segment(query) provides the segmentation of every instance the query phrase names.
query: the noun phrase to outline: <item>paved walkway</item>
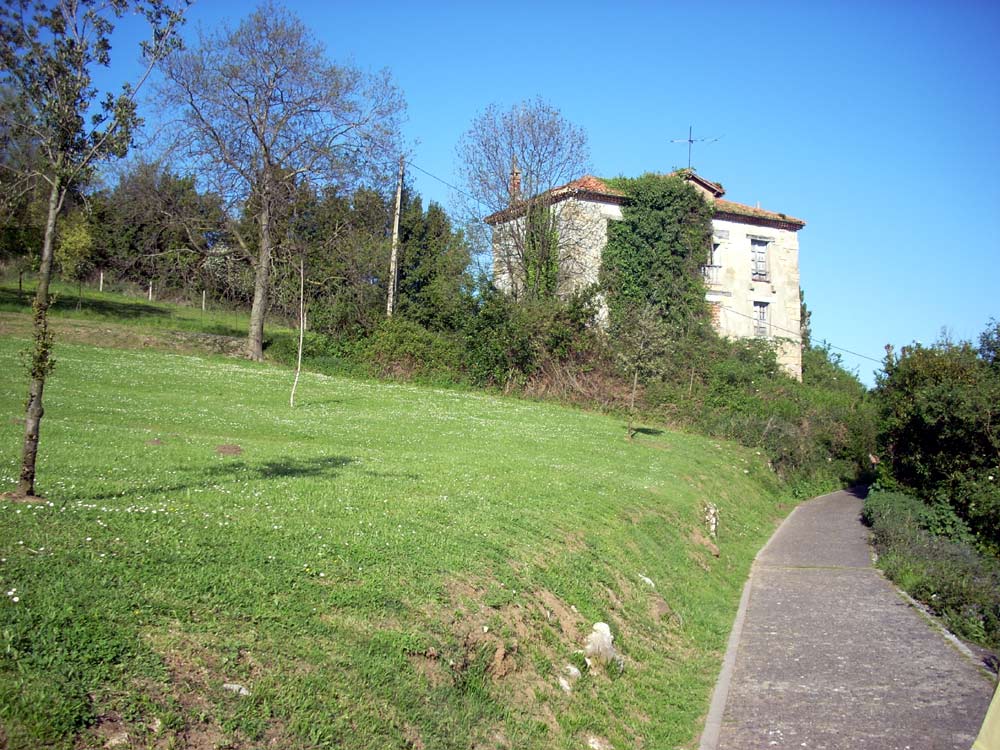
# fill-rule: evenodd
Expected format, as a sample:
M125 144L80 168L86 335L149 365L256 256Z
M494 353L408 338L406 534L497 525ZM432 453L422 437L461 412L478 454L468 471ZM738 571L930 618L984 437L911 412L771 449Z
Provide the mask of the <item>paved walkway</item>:
M905 750L968 750L975 738L993 692L993 682L982 669L915 609L871 565L867 530L860 522L861 499L848 492L838 492L809 501L795 509L758 556L746 588L702 740L701 750L756 750L774 748Z

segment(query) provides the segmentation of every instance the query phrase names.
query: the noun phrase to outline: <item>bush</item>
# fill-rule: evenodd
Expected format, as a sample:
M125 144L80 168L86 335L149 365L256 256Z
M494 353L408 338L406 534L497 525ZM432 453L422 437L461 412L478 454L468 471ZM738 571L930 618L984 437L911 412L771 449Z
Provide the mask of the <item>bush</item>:
M1000 551L1000 433L996 428L1000 415L1000 369L993 354L992 335L989 329L982 337L978 351L970 342L953 342L945 338L928 348L918 344L903 348L897 358L890 349L887 355L884 374L879 377L876 393L881 415L880 451L896 481L920 495L948 502L980 538L996 552Z
M1000 648L1000 563L993 557L981 553L974 547L974 537L968 527L947 503L940 501L928 504L904 493L874 490L864 504L863 519L872 529L873 542L879 557L879 565L890 579L941 617L951 630L968 639L991 648Z
M463 368L464 350L458 337L439 332L430 331L418 323L397 317L382 321L364 344L363 355L375 375L382 377L457 382L463 380Z

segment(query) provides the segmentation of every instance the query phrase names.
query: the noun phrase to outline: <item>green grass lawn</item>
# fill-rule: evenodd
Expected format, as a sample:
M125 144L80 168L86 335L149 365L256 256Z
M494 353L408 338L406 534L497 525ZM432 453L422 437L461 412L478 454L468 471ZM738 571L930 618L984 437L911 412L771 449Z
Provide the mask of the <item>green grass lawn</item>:
M694 747L749 564L786 509L765 459L746 449L695 436L651 430L629 443L619 420L550 405L472 393L304 374L295 409L289 408L290 371L236 360L74 345L56 341L57 364L46 390L38 482L45 504L0 504L0 747L102 747L126 734L131 747L432 748L580 748L594 735L619 748ZM0 338L0 492L14 489L19 464L26 376L18 355L27 343L8 332ZM596 621L609 623L625 665L587 669L578 650ZM708 501L721 509L717 557L704 537L703 508ZM584 673L567 694L558 681L568 663Z

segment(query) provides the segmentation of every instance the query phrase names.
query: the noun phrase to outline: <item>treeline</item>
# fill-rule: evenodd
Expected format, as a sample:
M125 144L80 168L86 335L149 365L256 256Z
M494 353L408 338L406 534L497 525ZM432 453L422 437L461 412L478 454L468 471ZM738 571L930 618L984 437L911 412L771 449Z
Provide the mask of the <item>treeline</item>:
M540 98L521 102L508 111L492 106L476 118L458 146L465 194L494 214L520 205L526 208L507 271L516 294L501 294L471 263L473 252L488 253L479 222L457 228L443 209L403 190L398 272L390 279L394 174L404 152L400 127L405 104L390 75L335 63L300 18L268 1L238 22L180 41L182 12L152 14L148 63L162 74L156 101L172 119L162 163L135 163L102 187L96 179L110 162L126 154L141 123L132 86L126 84L94 120L88 113L99 105L90 70L107 64L113 23L134 2L103 7L92 16L64 1L0 8L3 121L0 160L0 261L21 271L37 269L31 375L19 493L32 496L44 381L52 368L48 286L50 271L83 285L95 277L188 298L202 294L250 310L246 356L292 360L293 344L264 326L268 314L296 323L300 305L306 310L306 362L323 369L359 369L379 376L428 379L554 398L629 415L629 436L640 422L668 423L735 439L766 452L776 473L803 483L849 481L865 468L874 438L873 411L865 390L827 351L808 347L802 384L782 375L770 343L723 341L711 328L699 271L710 245L712 212L693 188L680 180L651 175L615 183L634 199L612 230L599 286L568 290L561 264L574 261L545 195L588 172L586 135ZM385 309L389 285L398 282L395 310ZM610 330L597 324L606 301Z
M397 306L391 319L386 313L393 199L368 188L351 193L298 191L279 226L268 295L272 312L292 322L298 317L300 270L304 270L306 315L305 362L316 369L474 386L553 399L631 416L633 421L694 429L761 449L777 473L799 484L801 493L856 480L868 467L876 433L874 405L862 384L826 349L805 344L802 383L783 374L770 341L726 341L712 330L698 271L703 243L690 240L709 237L710 216L694 189L679 179L641 178L636 195L655 195L653 202L637 200L613 235L602 288L612 310L610 336L598 324L597 288L566 295L555 289L518 300L496 290L485 276L473 274L470 245L442 208L404 189L401 210ZM152 281L159 296L192 297L206 289L210 296L246 308L253 301L252 241L243 249L222 214L220 199L198 191L193 181L153 164L139 164L109 190L96 191L68 212L56 251L65 277L91 279L101 269L107 279L143 288ZM643 243L637 231L655 209L684 220L675 237L656 243ZM268 331L264 342L269 357L290 363L295 359L295 339ZM68 235L90 253L71 255L63 249ZM649 275L653 266L674 268L672 274Z

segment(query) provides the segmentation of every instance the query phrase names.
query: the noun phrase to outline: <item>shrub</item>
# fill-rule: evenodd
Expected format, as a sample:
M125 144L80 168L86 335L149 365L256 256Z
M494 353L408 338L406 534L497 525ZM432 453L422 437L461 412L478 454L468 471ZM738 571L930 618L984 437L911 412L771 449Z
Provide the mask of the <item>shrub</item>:
M364 344L363 356L375 374L382 377L414 378L428 380L455 382L462 380L464 351L460 341L457 337L440 332L429 331L418 323L398 317L394 317L382 321Z
M1000 648L1000 563L993 557L981 553L974 547L974 538L968 527L947 503L939 501L929 504L903 493L875 489L864 503L863 518L872 528L873 543L879 556L879 565L891 580L943 618L950 629L964 637L992 648Z

